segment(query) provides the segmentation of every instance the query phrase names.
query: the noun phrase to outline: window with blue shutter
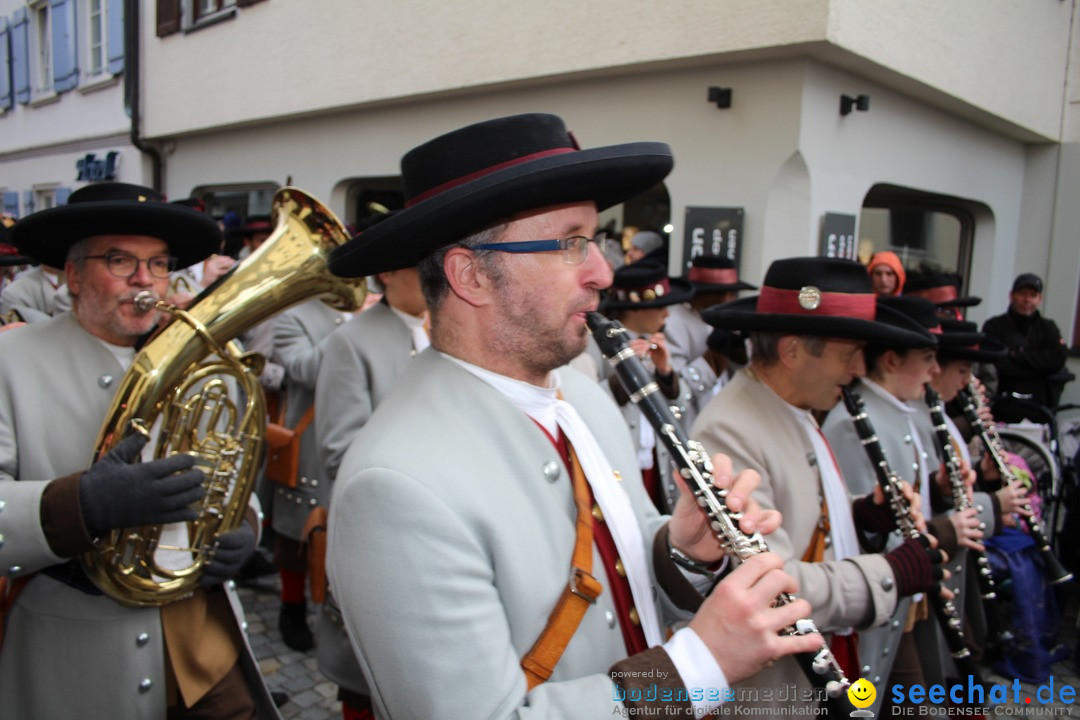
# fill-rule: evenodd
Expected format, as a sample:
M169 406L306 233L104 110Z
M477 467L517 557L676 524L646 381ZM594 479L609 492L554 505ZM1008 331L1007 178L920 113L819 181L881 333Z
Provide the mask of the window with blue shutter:
M10 47L8 23L6 18L0 16L0 111L6 110L14 106L14 96L11 78Z
M23 208L24 214L28 216L33 213L35 205L35 197L32 190L23 191Z
M107 20L108 38L107 42L108 52L108 71L112 74L119 74L124 69L124 54L125 50L124 39L124 0L108 0L107 7Z
M29 45L29 20L27 8L21 7L14 12L10 29L12 68L12 81L16 100L22 104L29 103L31 95Z
M3 212L13 217L19 217L19 193L16 191L6 191L2 193Z
M78 83L79 78L76 30L76 9L74 0L50 0L50 6L53 53L53 89L57 92L63 92L74 88Z
M57 187L54 192L55 202L55 206L66 205L68 201L68 199L72 192L72 188L68 187Z

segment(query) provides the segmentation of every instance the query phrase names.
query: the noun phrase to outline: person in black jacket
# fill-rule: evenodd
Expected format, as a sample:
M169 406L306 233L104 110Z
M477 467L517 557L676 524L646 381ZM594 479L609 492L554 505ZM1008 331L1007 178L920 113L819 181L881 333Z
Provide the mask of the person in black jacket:
M1052 408L1056 403L1061 391L1061 383L1051 377L1062 370L1066 362L1067 348L1058 328L1052 320L1043 317L1038 310L1042 300L1043 282L1036 274L1026 273L1017 276L1010 293L1010 307L1006 313L989 319L981 330L989 337L1000 341L1009 348L1008 356L996 363L999 377L998 395L1016 393L1035 403ZM1006 402L995 408L995 416L1006 422L1020 422L1025 414L1025 408L1017 404Z

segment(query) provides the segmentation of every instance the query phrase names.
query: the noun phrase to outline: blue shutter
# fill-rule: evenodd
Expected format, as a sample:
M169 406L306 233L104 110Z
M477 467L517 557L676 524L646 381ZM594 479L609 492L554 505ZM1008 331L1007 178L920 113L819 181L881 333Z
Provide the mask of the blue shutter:
M24 214L28 216L33 213L35 202L34 194L32 190L23 191L23 208Z
M16 191L5 191L2 198L3 206L3 212L15 217L19 217L19 193Z
M68 187L57 187L54 192L55 202L55 206L66 205L68 201L68 199L72 192L72 188Z
M107 24L108 72L115 75L121 73L124 67L125 50L124 39L124 0L108 0L106 9L107 17Z
M74 0L50 0L50 20L52 28L53 54L53 87L56 92L64 92L77 86L79 79L76 22L76 9Z
M0 17L0 111L6 110L14 106L14 97L11 79L10 46L7 18Z
M10 29L13 85L16 99L19 103L24 104L28 103L31 96L29 54L29 21L27 8L21 6L13 14L13 22Z

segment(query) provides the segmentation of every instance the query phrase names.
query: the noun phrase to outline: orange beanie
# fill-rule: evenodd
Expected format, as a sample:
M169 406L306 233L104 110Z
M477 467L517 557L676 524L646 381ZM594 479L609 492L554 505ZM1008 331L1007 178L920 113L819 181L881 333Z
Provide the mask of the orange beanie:
M878 265L885 265L892 269L896 274L898 278L898 283L893 295L900 295L906 280L906 274L903 266L898 256L894 253L890 251L880 251L873 255L867 267L867 271L872 274L874 267Z

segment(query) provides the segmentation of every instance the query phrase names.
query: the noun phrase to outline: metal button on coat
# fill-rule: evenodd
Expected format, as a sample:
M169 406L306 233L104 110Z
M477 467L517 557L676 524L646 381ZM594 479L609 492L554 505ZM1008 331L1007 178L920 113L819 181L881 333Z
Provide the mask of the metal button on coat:
M881 587L886 591L891 591L894 586L894 580L890 577L886 577L881 580Z
M112 375L106 374L102 374L98 379L98 384L100 388L104 389L108 389L113 383L114 379Z
M152 689L153 683L150 678L144 678L139 684L139 688L140 692L147 692Z
M139 647L143 647L149 643L150 637L148 633L144 632L138 635L136 639L136 645Z
M542 469L545 479L549 482L554 482L559 478L560 474L559 464L555 460L550 460L545 462Z
M609 608L604 610L605 619L609 628L614 628L616 624L616 615L613 610Z

